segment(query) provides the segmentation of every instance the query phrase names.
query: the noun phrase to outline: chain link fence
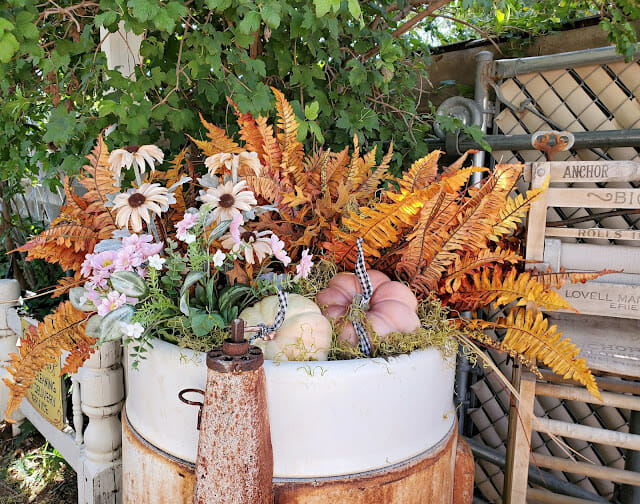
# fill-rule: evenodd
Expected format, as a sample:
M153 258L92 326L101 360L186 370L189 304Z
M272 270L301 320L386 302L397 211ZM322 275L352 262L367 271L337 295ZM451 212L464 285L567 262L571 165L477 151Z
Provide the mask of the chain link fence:
M640 61L622 62L609 50L596 50L565 57L562 65L562 55L533 58L533 63L522 65L522 60L495 61L488 82L494 101L493 135L530 135L535 132L555 130L572 132L617 131L640 128ZM500 381L488 371L476 368L474 373L468 431L472 439L503 454L506 450L510 396ZM538 396L534 410L537 416L628 432L630 411L578 402ZM546 220L574 227L597 227L601 225L619 228L640 229L640 214L628 212L618 214L581 208L551 208ZM554 154L553 160L640 160L640 147L613 147L595 144ZM476 494L487 502L500 503L504 480L504 469L481 458L476 464ZM564 442L589 462L623 469L625 461L624 449L566 438ZM550 470L553 476L576 485L611 502L619 502L619 488L609 481ZM546 161L545 154L535 150L502 150L492 152L491 163L527 162ZM534 432L531 439L532 453L560 457L567 456L567 449L545 435ZM489 352L504 375L511 377L511 365L504 356L495 352ZM615 183L608 187L637 187L628 183ZM602 240L582 239L586 242L609 243ZM585 187L606 187L598 184L580 184ZM527 190L524 180L519 190ZM490 313L491 318L503 313ZM526 72L517 68L526 66ZM617 242L626 245L634 242Z

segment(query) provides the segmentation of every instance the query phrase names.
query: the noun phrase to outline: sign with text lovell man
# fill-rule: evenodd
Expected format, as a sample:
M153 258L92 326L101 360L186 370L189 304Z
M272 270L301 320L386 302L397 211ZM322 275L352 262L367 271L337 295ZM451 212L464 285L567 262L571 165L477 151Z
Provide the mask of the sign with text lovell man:
M38 375L35 381L29 389L26 395L27 399L36 410L48 421L58 429L63 429L65 425L64 418L64 393L63 380L61 376L61 366L60 359L56 359L56 361L47 365ZM22 338L27 337L27 332L31 324L25 319L21 320Z

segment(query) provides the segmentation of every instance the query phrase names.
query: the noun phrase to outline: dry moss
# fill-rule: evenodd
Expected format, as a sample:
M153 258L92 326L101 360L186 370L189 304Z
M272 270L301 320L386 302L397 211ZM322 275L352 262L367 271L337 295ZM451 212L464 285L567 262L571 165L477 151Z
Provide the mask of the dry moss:
M409 353L416 350L428 348L438 348L445 357L453 357L457 351L457 341L455 336L459 331L456 326L449 318L449 311L440 304L439 300L434 298L425 300L419 305L417 313L422 324L415 332L408 334L394 332L381 339L368 325L367 329L372 345L372 357L386 357ZM332 347L330 353L330 360L342 360L368 357L357 347L353 347L339 339L339 335L345 322L344 320L331 321L334 329Z

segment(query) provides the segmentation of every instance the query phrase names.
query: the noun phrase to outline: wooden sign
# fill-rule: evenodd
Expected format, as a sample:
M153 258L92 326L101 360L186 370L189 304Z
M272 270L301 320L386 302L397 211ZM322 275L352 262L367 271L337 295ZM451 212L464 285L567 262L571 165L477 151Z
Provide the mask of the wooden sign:
M640 189L621 189L595 188L587 189L565 188L549 188L547 192L547 206L554 207L575 207L598 208L640 208Z
M533 163L532 166L533 173L542 172L549 168L551 177L551 181L572 182L627 182L640 180L640 163L631 161L562 161L558 162Z
M573 228L551 227L547 227L545 231L545 236L552 237L563 237L586 238L597 239L620 240L640 240L640 230L615 229L599 228Z
M65 428L64 415L64 390L63 381L61 377L61 366L60 359L56 359L56 361L46 366L38 375L35 381L26 394L26 398L31 404L40 414L44 418L54 426L59 429ZM31 324L25 320L21 320L23 337Z
M635 377L640 377L640 340L638 336L640 329L639 321L600 317L572 317L565 315L556 316L552 314L550 322L557 324L563 332L563 337L569 337L580 349L580 357L584 357L591 368L611 373Z
M567 284L557 291L581 314L598 315L612 317L632 319L640 319L640 286L594 282L588 282L584 284Z

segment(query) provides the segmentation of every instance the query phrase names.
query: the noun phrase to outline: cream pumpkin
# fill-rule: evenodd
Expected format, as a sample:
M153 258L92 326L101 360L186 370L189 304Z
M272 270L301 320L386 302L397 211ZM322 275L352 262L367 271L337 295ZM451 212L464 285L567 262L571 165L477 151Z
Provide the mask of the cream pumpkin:
M420 321L416 313L418 304L416 297L410 289L402 283L390 280L384 273L376 270L368 270L369 277L373 288L373 292L366 315L368 321L375 333L381 338L393 332L410 333L416 330L420 325ZM316 303L322 307L322 313L330 319L340 319L347 315L355 294L363 292L355 274L347 272L341 272L333 277L326 288L316 294ZM358 337L351 321L345 320L345 324L340 336L342 340L354 346L358 345Z
M333 334L331 324L327 318L323 316L319 307L312 300L296 294L288 294L288 302L285 320L272 339L259 338L254 341L255 345L260 347L263 351L265 359L276 360L327 360ZM260 323L270 325L274 324L279 305L277 296L273 295L265 298L251 307L247 308L240 313L240 318L244 319L248 326L254 326Z

